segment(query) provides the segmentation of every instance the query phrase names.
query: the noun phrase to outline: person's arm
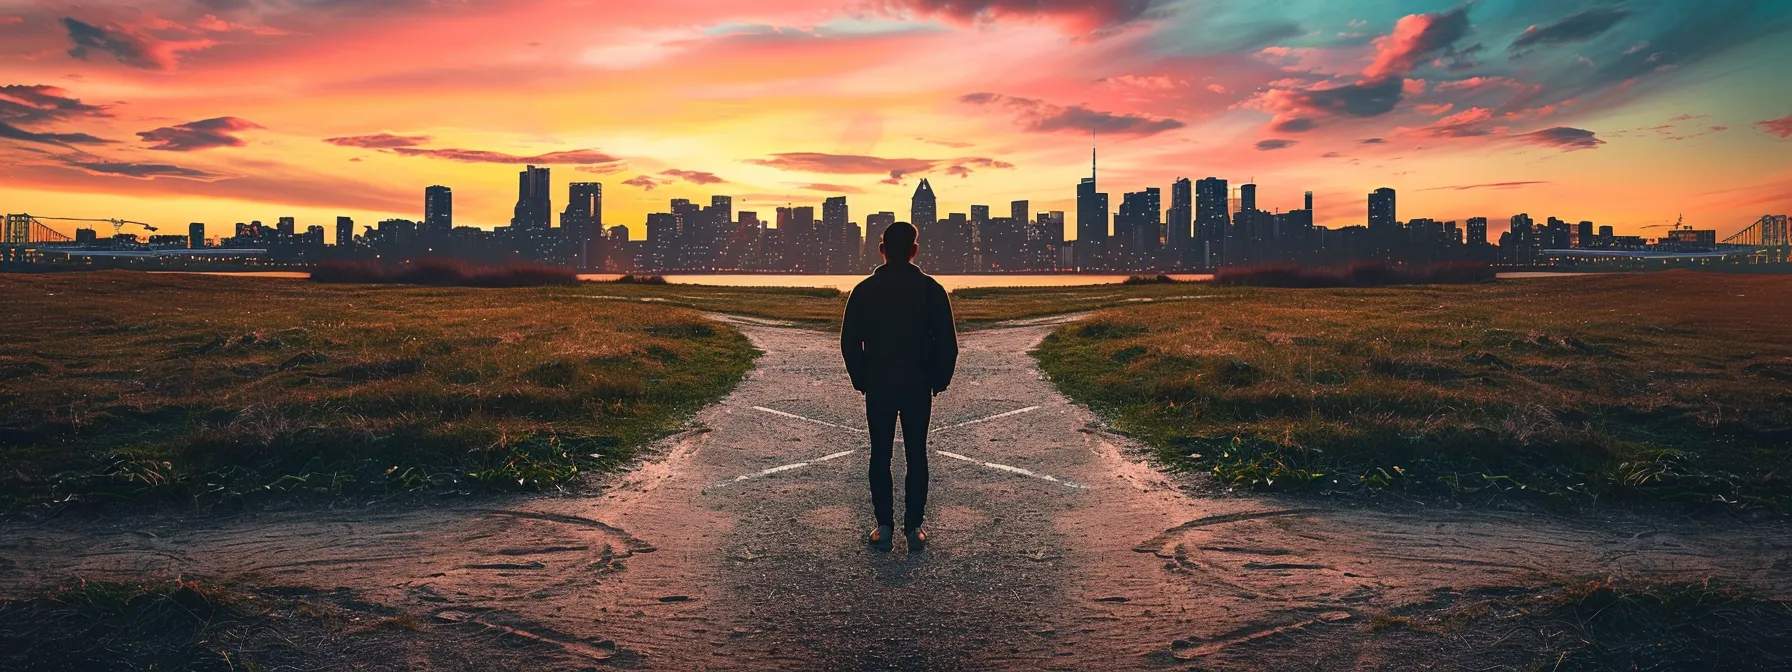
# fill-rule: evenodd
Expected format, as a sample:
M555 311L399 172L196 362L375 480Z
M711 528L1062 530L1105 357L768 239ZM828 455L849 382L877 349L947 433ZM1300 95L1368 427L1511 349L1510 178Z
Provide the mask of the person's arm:
M935 381L936 387L933 391L936 395L945 391L952 379L958 354L958 346L955 331L955 324L950 303L949 294L936 282L927 290L933 294L931 304L932 309L929 317L929 331L933 336L932 353L935 370L930 378Z
M864 372L864 339L863 310L858 291L850 293L842 322L840 346L842 355L854 389L861 392L865 391L863 378Z

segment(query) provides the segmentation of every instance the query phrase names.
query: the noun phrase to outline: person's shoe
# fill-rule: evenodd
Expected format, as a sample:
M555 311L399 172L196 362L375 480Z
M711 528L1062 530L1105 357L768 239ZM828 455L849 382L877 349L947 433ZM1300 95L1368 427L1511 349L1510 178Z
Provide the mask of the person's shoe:
M910 552L924 550L927 542L927 537L923 530L918 529L905 530L908 545Z
M893 526L885 525L877 525L867 536L867 541L872 545L878 547L888 547L892 543L893 531Z

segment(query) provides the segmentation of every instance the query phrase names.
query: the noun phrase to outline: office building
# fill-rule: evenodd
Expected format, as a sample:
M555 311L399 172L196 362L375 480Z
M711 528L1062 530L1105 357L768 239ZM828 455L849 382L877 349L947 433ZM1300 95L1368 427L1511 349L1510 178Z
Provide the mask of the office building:
M1195 182L1195 213L1192 263L1205 268L1212 268L1222 263L1223 242L1231 217L1227 209L1229 192L1227 181L1213 176Z
M570 261L580 268L594 268L602 265L604 254L601 248L604 241L604 230L602 214L602 184L593 182L573 182L568 184L568 202L561 216L561 227L565 236L571 245Z
M1488 244L1487 231L1487 217L1472 217L1467 219L1467 244L1473 246L1484 246Z
M1166 214L1165 246L1170 252L1169 258L1173 265L1180 266L1186 264L1185 257L1190 251L1193 238L1193 192L1191 179L1180 178L1172 183L1172 199L1171 206Z
M551 227L551 181L549 168L530 165L519 174L518 197L511 223L512 227L523 229L547 229Z
M453 228L453 202L452 192L449 187L438 185L426 187L425 194L425 210L424 223L426 228L434 232L445 233Z
M854 261L859 246L854 242L849 242L849 238L857 238L849 235L850 213L846 196L835 196L825 199L822 208L821 234L822 238L822 262L818 267L828 273L843 273L853 271Z

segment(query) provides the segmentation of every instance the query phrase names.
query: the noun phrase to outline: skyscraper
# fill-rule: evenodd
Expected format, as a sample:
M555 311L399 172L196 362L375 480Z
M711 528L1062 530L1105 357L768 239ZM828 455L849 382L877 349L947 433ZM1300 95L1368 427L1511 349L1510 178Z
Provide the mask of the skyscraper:
M1190 251L1193 234L1193 201L1192 182L1186 178L1178 178L1172 185L1172 203L1167 215L1165 238L1166 245L1171 252L1170 259L1173 265L1180 266L1187 262L1184 258Z
M1146 263L1146 257L1157 249L1160 239L1161 191L1153 186L1143 191L1124 194L1119 210L1114 219L1114 241L1118 249L1131 255L1112 261L1130 268Z
M340 247L347 246L353 246L354 242L354 222L351 217L343 216L338 216L336 222L336 234L335 245Z
M849 254L857 251L848 249L847 240L847 230L850 218L846 196L835 196L825 199L822 208L821 236L822 240L821 255L823 259L817 270L825 272L848 272L850 268L850 259Z
M878 250L885 229L896 222L895 213L891 212L880 212L869 215L866 219L865 241L862 267L873 268L881 263L881 256Z
M1214 177L1209 177L1195 182L1195 210L1194 257L1198 266L1211 267L1221 264L1222 242L1231 218L1227 210L1229 193L1227 181Z
M687 199L671 199L670 209L674 219L677 233L674 238L673 247L666 255L670 267L681 269L702 269L707 267L714 247L706 242L709 238L701 207Z
M938 234L937 198L927 179L922 178L911 199L911 214L910 223L917 228L920 238L920 253L917 261L928 268L938 256L938 244L943 240Z
M726 223L730 223L734 221L734 212L732 208L732 196L724 195L712 195L711 200L711 207L717 209L722 217L722 221Z
M911 201L911 214L910 223L925 233L927 229L937 222L937 199L927 179L922 178L913 195Z
M1240 211L1257 210L1257 206L1256 193L1257 185L1249 183L1240 186Z
M1510 218L1509 240L1512 244L1510 250L1501 250L1509 263L1522 266L1533 264L1535 257L1535 252L1538 247L1538 239L1534 222L1526 213L1520 213Z
M1396 211L1396 191L1390 188L1383 187L1371 192L1368 197L1368 225L1371 230L1376 230L1397 225L1398 221Z
M424 222L427 229L438 232L445 233L453 228L452 203L452 192L449 187L437 185L426 187L425 194L425 215Z
M1031 219L1030 208L1030 203L1026 200L1017 200L1011 202L1011 210L1010 217L1017 222L1026 222Z
M1304 209L1312 213L1314 203L1312 191L1306 191L1304 194Z
M296 227L296 221L294 217L280 217L277 221L277 231L282 238L290 238L294 235Z
M1483 246L1488 243L1487 234L1487 217L1472 217L1467 219L1466 223L1467 227L1467 244L1471 246Z
M190 249L203 249L205 246L205 225L199 222L189 223L188 245Z
M644 260L648 269L658 271L674 269L677 263L675 257L680 234L678 217L671 213L652 213L647 216L646 225L646 256Z
M530 164L519 175L518 198L511 223L513 227L529 229L547 229L551 227L551 218L550 169L546 167L538 168Z
M593 182L574 182L568 184L569 196L567 206L561 217L561 227L573 246L572 261L582 268L591 268L602 264L603 254L601 248L604 232L602 218L602 184Z
M1082 179L1077 188L1077 223L1076 260L1079 267L1094 267L1107 244L1109 221L1107 194L1098 192L1096 150L1092 145L1091 177Z

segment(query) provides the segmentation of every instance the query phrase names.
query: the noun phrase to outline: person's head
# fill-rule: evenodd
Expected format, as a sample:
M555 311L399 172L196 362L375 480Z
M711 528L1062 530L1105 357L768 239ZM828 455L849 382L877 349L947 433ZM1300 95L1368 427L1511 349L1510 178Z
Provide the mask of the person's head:
M918 230L912 224L905 222L897 222L885 228L879 247L886 263L912 261L918 249Z

